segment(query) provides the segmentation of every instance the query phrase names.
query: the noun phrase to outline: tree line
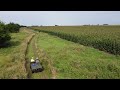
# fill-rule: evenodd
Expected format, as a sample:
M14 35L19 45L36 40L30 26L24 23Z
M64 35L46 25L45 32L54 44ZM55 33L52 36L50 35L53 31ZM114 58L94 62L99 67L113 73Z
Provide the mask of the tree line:
M9 24L5 24L5 23L0 21L0 47L5 47L3 46L9 45L10 41L11 38L10 33L18 33L21 26L18 24L10 22Z

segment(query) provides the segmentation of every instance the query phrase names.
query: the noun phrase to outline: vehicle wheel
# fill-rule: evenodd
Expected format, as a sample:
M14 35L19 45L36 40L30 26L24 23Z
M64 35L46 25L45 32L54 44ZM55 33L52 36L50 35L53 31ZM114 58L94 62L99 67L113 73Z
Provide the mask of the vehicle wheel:
M41 69L37 70L40 72L41 72Z
M42 72L44 70L43 66L42 68Z
M38 72L40 70L38 69L35 71Z
M34 71L31 72L34 73Z

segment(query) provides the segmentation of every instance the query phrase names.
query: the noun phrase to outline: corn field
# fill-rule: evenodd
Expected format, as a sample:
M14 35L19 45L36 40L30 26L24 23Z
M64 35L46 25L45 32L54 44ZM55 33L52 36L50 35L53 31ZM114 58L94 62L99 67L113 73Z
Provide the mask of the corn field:
M117 26L113 25L110 25L112 26L49 26L35 27L31 27L34 28L36 30L43 32L48 33L52 35L54 35L67 40L87 46L93 47L100 50L113 54L118 55L120 55L120 26L116 25Z

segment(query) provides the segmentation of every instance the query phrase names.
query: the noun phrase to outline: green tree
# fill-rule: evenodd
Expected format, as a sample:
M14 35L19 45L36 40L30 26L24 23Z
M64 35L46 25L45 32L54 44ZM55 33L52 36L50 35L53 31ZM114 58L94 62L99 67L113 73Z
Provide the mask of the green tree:
M10 23L6 25L6 28L9 32L13 33L15 33L19 32L20 26L19 24Z
M11 38L8 31L7 32L6 27L4 23L2 22L0 22L0 47L6 46L7 45Z

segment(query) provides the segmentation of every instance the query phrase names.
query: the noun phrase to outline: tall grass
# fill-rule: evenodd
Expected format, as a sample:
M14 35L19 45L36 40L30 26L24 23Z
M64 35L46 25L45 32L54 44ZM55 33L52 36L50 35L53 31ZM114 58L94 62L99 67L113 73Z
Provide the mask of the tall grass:
M111 53L111 54L120 55L120 26L60 26L56 27L52 26L47 26L45 27L32 27L36 30L54 35L64 39L78 43L79 43L86 46L90 46L103 51Z
M27 74L25 66L25 57L27 46L27 45L34 34L31 32L27 30L23 30L25 29L23 28L22 27L19 33L12 33L11 36L12 37L11 42L14 42L14 46L13 43L12 43L10 47L6 48L1 48L0 51L0 78L3 79L25 79L27 76Z
M52 61L52 65L54 68L56 72L55 74L57 79L82 79L80 78L87 79L116 79L120 78L120 64L119 59L120 61L120 56L117 57L114 55L106 53L107 52L100 51L96 49L88 47L86 47L82 45L59 38L60 37L50 35L46 33L40 32L38 38L37 37L37 42L38 48L42 48L45 52L47 56L47 59L42 60L44 61L49 60L47 61ZM42 59L42 57L39 58ZM42 56L41 53L40 55ZM43 65L45 65L44 63ZM45 68L46 70L46 67Z

